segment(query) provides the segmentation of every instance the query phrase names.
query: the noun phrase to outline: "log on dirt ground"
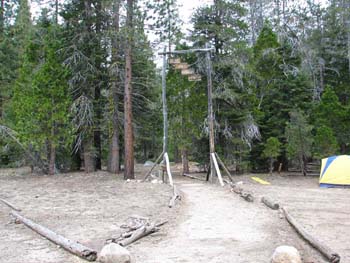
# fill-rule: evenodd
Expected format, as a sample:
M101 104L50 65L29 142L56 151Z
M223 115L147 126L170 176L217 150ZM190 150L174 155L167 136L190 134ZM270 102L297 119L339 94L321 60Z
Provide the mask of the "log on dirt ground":
M237 194L245 200L249 202L253 202L254 200L254 198L252 194L243 190L243 189L233 184L231 184L231 191L232 191Z
M286 208L283 207L282 209L284 212L285 216L287 220L300 235L312 246L316 249L330 261L328 262L334 263L338 263L340 262L340 258L339 254L335 252L330 248L321 242L315 237L308 233L304 227L288 212Z
M14 217L18 221L22 223L37 233L56 244L62 247L69 252L82 258L89 261L95 261L97 257L97 252L92 249L85 246L75 241L66 238L56 233L51 230L32 221L24 217L15 211L11 211L10 215Z
M146 225L143 226L134 231L130 237L126 238L123 240L118 242L118 244L124 247L148 235L156 232L160 230L153 224L148 226Z
M21 209L16 208L15 206L6 200L4 199L0 199L0 203L1 202L10 208L18 212L22 211L21 210Z
M126 246L148 235L159 231L159 227L167 223L169 221L163 221L159 223L150 223L148 218L135 216L131 216L127 221L126 224L121 225L121 228L126 229L123 233L121 233L119 237L115 238L111 238L106 240L106 243L115 243L121 246Z
M173 195L169 202L169 208L173 208L171 207L175 206L176 200L181 200L181 195L176 186L174 184L173 189Z
M276 202L267 197L262 197L261 202L265 204L268 207L274 210L278 210L279 208L279 204Z
M194 176L190 174L184 173L183 175L184 177L188 177L188 178L197 180L206 181L205 179Z

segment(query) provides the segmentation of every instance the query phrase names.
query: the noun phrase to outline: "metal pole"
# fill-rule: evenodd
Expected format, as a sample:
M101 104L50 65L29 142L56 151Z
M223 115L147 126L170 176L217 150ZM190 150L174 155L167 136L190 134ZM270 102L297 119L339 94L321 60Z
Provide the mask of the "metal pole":
M209 135L210 156L210 172L212 182L215 175L214 161L211 153L215 153L214 132L214 117L213 113L212 92L212 67L211 63L210 50L206 51L206 56L207 76L208 96L208 115ZM208 48L208 43L206 47Z
M164 50L163 59L162 78L162 92L163 112L163 152L164 154L167 153L168 143L168 125L167 110L166 91L166 70L167 64L166 51L167 47L165 45Z

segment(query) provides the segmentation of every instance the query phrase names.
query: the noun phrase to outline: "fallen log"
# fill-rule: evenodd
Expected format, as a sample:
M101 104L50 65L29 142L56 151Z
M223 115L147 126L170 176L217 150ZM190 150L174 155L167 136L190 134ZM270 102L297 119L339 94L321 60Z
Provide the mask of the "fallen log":
M22 210L17 208L14 206L14 205L4 199L0 199L0 203L1 202L6 205L10 208L16 211L20 212Z
M143 237L155 232L159 231L159 229L154 226L156 225L152 225L148 226L145 225L141 227L133 232L130 237L126 238L123 240L118 242L118 244L124 247L142 238Z
M231 184L231 191L235 192L237 194L244 199L249 202L253 202L254 200L254 198L252 194L243 190L242 188L236 186Z
M78 242L68 239L56 233L51 230L32 221L24 217L15 211L11 211L10 215L14 217L18 221L22 223L37 233L56 244L62 247L69 252L82 258L89 261L95 261L97 257L97 252L92 249L87 247L83 245Z
M186 173L185 173L182 175L191 179L201 180L202 181L207 181L205 179L194 176Z
M176 199L177 200L181 200L181 196L180 193L175 185L173 187L173 195L169 202L169 208L173 208L171 207L175 206Z
M316 249L332 263L338 263L340 262L340 258L339 254L335 252L330 248L329 247L318 240L313 236L309 233L306 230L287 210L284 206L282 209L287 220L300 235L312 246Z
M261 202L265 204L268 207L274 210L278 210L279 208L279 204L276 202L272 200L267 197L262 197Z

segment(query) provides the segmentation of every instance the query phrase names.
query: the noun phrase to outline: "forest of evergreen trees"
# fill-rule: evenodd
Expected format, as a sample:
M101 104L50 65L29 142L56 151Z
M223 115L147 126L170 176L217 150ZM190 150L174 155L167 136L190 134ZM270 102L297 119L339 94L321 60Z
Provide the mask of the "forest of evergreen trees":
M259 0L213 0L213 4L200 7L192 14L190 33L181 32L177 0L152 1L134 0L86 0L46 1L42 6L38 19L32 18L29 0L0 0L0 167L28 165L38 168L49 174L84 169L89 172L107 167L108 172L117 173L124 164L124 178L133 178L134 161L154 160L162 150L162 130L161 71L157 66L157 48L166 46L170 49L184 49L204 47L209 44L214 50L211 55L213 66L213 92L215 120L215 139L217 151L224 160L238 171L268 171L282 164L282 168L297 167L304 172L305 164L332 155L349 153L350 134L350 0L315 1ZM203 79L198 82L190 81L169 65L167 72L167 92L169 128L169 154L172 161L190 160L205 164L209 159L205 58L201 53L181 56Z

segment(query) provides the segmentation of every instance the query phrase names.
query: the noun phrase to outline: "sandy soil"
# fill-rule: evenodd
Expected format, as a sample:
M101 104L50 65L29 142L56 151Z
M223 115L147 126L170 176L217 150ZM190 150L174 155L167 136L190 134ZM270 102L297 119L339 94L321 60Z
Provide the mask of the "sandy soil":
M166 185L147 183L126 182L117 177L104 172L95 173L91 175L80 173L63 174L56 176L36 176L28 175L28 169L2 170L0 176L0 197L5 198L23 210L22 214L68 238L78 241L99 251L103 245L106 239L118 236L120 230L119 226L131 215L138 215L148 217L152 220L158 220L170 218L169 226L162 228L162 233L152 237L153 242L159 240L176 221L177 209L169 209L167 206L172 194L171 188ZM22 225L10 223L9 209L0 203L0 262L13 263L63 263L86 262L59 248Z
M181 203L185 208L179 226L172 231L167 238L159 243L146 243L141 246L136 245L132 249L139 262L149 263L194 262L222 263L220 262L257 263L269 262L273 251L278 245L292 245L299 249L306 262L325 262L314 250L298 237L285 220L280 219L277 213L258 203L248 203L233 193L227 188L222 188L198 181L177 179L180 188L185 194L185 200Z
M349 189L318 189L317 178L292 177L286 176L260 177L271 182L269 186L260 185L251 180L249 175L236 177L236 181L242 181L244 188L249 189L257 197L255 203L248 203L230 191L229 187L224 188L196 180L187 179L177 176L174 180L184 194L184 198L175 209L169 209L167 205L172 193L167 185L147 183L125 182L117 177L101 172L90 175L78 173L55 176L29 176L27 170L1 170L0 175L0 195L24 210L23 214L63 235L99 250L106 239L117 236L120 230L119 226L131 215L135 214L157 220L168 219L169 223L161 231L134 243L128 247L138 262L148 263L193 262L204 262L217 263L222 262L253 263L268 262L275 247L283 244L292 245L299 249L305 262L322 263L326 261L297 235L284 219L279 219L278 212L270 210L259 202L261 196L268 195L288 206L290 210L310 231L315 233L341 254L344 262L350 262L349 242L347 238L350 233L349 212ZM61 249L21 225L10 223L7 207L0 205L0 262L19 263L84 262ZM145 167L138 166L137 175L143 175Z
M272 176L266 175L257 175L261 178L269 181L272 185L262 185L251 180L251 175L240 176L236 179L244 182L244 187L254 192L258 197L267 196L276 200L288 208L291 214L301 223L302 223L309 232L315 235L335 251L341 255L341 262L350 262L350 201L350 188L343 189L337 188L320 188L318 182L318 177L308 177L285 174L281 176L276 174Z

